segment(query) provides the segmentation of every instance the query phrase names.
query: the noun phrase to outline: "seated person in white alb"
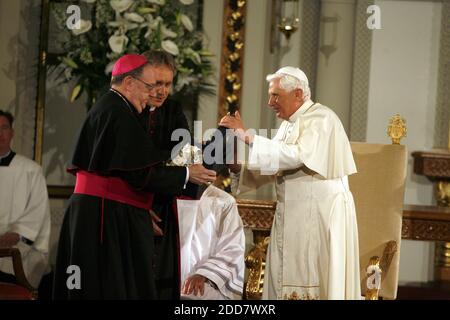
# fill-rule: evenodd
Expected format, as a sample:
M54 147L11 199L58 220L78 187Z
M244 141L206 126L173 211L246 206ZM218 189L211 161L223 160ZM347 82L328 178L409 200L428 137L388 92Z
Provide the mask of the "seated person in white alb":
M42 277L48 269L48 259L50 228L50 213L46 182L39 165L26 157L16 154L11 150L10 146L14 133L12 126L14 118L10 113L0 110L0 248L17 247L21 253L25 275L32 286L38 287ZM16 282L11 258L0 258L0 282Z
M203 193L200 200L177 200L180 236L181 258L181 280L182 286L181 299L221 300L232 299L241 299L243 291L244 263L245 239L242 221L239 215L235 199L224 191L211 184Z

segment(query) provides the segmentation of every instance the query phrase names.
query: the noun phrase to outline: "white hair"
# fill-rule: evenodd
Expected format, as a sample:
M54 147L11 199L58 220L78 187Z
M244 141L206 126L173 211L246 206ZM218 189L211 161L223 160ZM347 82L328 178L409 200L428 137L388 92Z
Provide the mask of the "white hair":
M279 78L280 80L280 87L288 92L290 92L297 89L301 89L303 93L303 98L305 102L311 98L311 94L310 89L308 83L290 75L276 73L274 74L267 75L266 80L268 82L270 82L274 80Z

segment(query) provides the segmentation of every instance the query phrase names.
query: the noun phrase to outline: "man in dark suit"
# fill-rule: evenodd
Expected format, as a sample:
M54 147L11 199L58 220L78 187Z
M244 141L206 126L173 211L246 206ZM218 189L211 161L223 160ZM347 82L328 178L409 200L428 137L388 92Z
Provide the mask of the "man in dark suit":
M175 130L184 130L185 138L188 134L189 140L182 143L192 143L187 120L179 103L169 98L176 69L174 60L172 56L162 51L148 51L143 54L147 59L154 75L156 85L149 97L148 107L143 113L141 119L149 122L148 133L155 145L166 154L171 154L177 146L182 146L179 139L171 139ZM179 230L175 196L159 193L155 193L152 209L157 215L158 224L155 231L159 234L155 237L155 270L157 290L160 299L179 299L180 295L179 244ZM188 182L182 193L192 195L197 190L192 183Z
M180 104L170 99L169 94L171 90L176 69L173 57L163 51L149 51L144 53L154 74L156 86L150 95L147 109L142 114L142 121L149 121L148 133L156 146L166 154L177 154L173 150L187 143L195 144L189 131L189 126ZM156 251L155 249L157 285L159 297L163 299L178 299L180 295L180 289L179 250L179 231L176 201L177 197L156 193L155 195L152 209L158 216L158 232L159 236L155 237ZM182 193L183 198L199 199L202 193L207 188L206 184L201 185L188 182ZM224 147L222 143L224 132L218 131L214 139L205 143L205 145L214 144L210 147L215 152ZM204 163L204 167L218 172L227 169L222 158L221 163ZM184 137L188 136L190 140L180 143L179 134L171 135L177 130L184 130ZM227 154L223 152L223 157Z

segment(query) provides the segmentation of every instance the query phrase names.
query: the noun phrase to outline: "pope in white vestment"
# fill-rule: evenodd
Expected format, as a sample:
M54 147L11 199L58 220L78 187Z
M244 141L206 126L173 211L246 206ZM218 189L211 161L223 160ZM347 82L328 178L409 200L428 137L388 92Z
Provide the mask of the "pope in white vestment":
M311 101L306 75L298 68L284 67L266 79L270 82L269 91L269 105L283 121L276 135L271 139L256 135L243 134L243 126L238 113L236 117L227 116L223 118L220 124L233 129L237 129L237 135L251 146L247 166L241 170L238 192L242 193L265 183L274 182L276 186L277 205L268 249L264 279L263 299L361 299L360 288L358 234L354 201L349 188L347 176L356 173L356 169L349 142L342 124L334 112L327 107Z
M185 284L187 279L195 275L202 276L207 279L204 284L204 290L203 295L191 293L182 295L182 299L206 299L210 300L241 299L243 291L245 239L242 221L239 215L235 198L215 186L211 185L204 192L199 200L177 200L177 204L180 235L181 283Z
M26 276L31 285L37 288L43 275L48 271L48 260L50 229L50 213L46 182L40 166L33 161L23 156L16 154L8 166L0 166L0 236L10 232L19 234L24 241L20 241L15 245L21 252L24 270ZM10 274L14 274L12 263L12 259L3 257L0 261L0 271Z

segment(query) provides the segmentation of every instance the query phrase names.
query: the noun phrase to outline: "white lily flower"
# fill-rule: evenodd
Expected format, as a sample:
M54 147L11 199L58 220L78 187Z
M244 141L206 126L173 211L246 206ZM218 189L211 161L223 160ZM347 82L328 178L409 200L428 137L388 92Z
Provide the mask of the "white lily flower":
M70 80L72 77L72 69L70 68L65 68L64 71L64 75L66 79L66 80Z
M116 16L116 21L114 21L108 22L108 25L114 27L116 27L120 29L125 33L129 30L132 30L137 28L140 26L136 23L130 22L130 21L124 18L120 15L120 14Z
M122 12L128 10L133 3L133 0L110 0L110 4L113 9L117 12Z
M105 75L107 75L111 74L113 68L116 61L113 61L111 62L106 66L104 71L105 73Z
M189 85L194 82L196 81L196 79L195 77L190 75L178 74L177 82L175 86L175 91L180 91L184 86Z
M196 146L188 144L187 144L183 147L182 152L182 156L185 161L187 165L192 164L202 164L202 153L200 149Z
M162 49L171 54L175 56L179 54L179 50L178 47L173 41L169 40L164 40L166 41L162 41L161 45Z
M184 50L184 52L195 64L200 65L202 62L201 58L199 53L190 48L188 48Z
M189 143L183 146L183 147L178 153L172 160L169 164L169 165L176 166L185 166L193 164L202 164L203 162L202 150L197 147L198 146L190 145Z
M112 51L119 54L123 52L125 48L128 43L129 39L123 34L117 32L112 36L110 37L108 42L110 47Z
M147 0L149 3L156 4L161 6L165 5L165 0Z
M88 31L92 28L92 22L88 20L86 20L80 19L80 28L74 28L72 31L74 35L79 35L84 33Z
M177 36L177 34L170 29L165 26L167 25L162 25L161 30L161 32L163 39L168 38L176 38Z
M76 63L86 65L96 59L91 49L92 41L97 41L97 45L106 48L106 52L103 67L106 77L110 76L115 63L119 57L126 53L142 50L142 46L162 50L176 57L177 63L177 77L172 89L174 93L192 92L203 87L203 83L211 73L210 67L207 63L212 55L197 44L203 34L201 30L197 30L196 19L190 14L197 1L191 0L80 0L71 2L77 3L85 9L94 10L95 19L86 16L82 18L87 20L78 19L78 29L72 30L65 28L66 36L59 44L66 45L70 55L60 60L62 79L67 80L80 76L89 81L73 89L73 97L79 97L83 91L87 89L97 90L96 83L89 80L89 71ZM181 154L181 159L188 158L190 154L195 164L201 157L201 152L197 158L195 151L187 147ZM65 27L67 21L64 17L64 8L55 8L62 15L54 21L61 27Z
M147 16L146 14L147 24L150 28L155 30L156 29L158 28L159 23L163 22L163 18L160 16L159 16L155 18L152 15L148 14Z
M146 20L143 17L136 13L125 13L124 16L127 20L138 23L142 23Z
M190 32L192 32L194 29L191 19L186 15L185 14L181 14L181 21L184 27Z
M147 27L148 29L145 35L143 36L146 38L148 38L152 31L157 29L160 22L161 23L163 21L162 17L158 16L157 18L153 18L153 16L149 14L145 16L147 22L141 24L141 28L143 27Z

